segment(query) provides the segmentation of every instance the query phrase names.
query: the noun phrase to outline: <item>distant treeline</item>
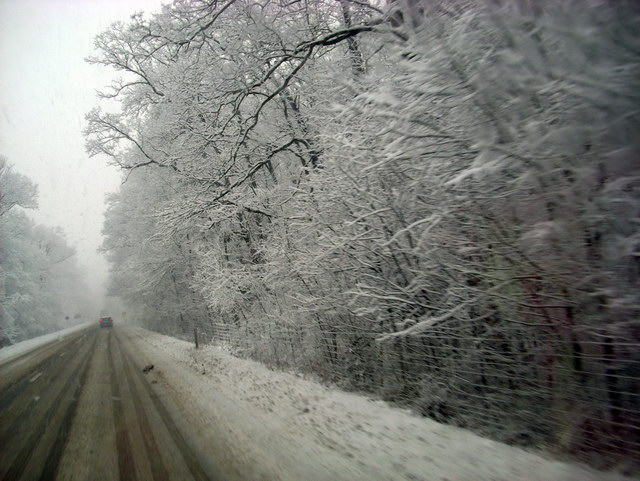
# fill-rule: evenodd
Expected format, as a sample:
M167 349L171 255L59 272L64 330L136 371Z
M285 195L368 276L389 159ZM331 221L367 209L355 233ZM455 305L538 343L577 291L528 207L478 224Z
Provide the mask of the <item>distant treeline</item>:
M37 188L29 178L13 171L12 167L5 158L0 157L0 347L64 328L80 322L75 313L89 311L89 293L84 279L84 274L76 261L74 248L70 246L61 230L36 224L27 217L24 209L37 209Z

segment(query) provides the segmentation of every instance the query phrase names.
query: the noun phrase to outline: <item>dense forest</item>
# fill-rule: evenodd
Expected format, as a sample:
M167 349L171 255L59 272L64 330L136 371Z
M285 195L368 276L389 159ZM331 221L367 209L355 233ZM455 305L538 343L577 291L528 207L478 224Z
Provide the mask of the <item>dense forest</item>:
M70 245L61 229L36 224L25 214L25 209L37 208L37 186L27 177L15 172L7 159L0 157L0 347L58 330L81 322L83 314L88 315L93 309L91 294L88 290L82 267L77 262L74 248Z
M112 265L111 293L122 298L130 315L152 329L190 337L196 328L202 342L215 343L279 369L289 369L407 406L439 421L466 427L499 440L584 456L602 466L640 460L640 351L640 195L639 128L640 17L636 2L583 0L390 1L344 0L177 0L152 15L135 14L128 23L116 23L95 39L96 54L87 61L117 70L116 79L100 93L102 107L87 114L86 143L89 154L105 154L124 171L124 183L109 200L103 249Z

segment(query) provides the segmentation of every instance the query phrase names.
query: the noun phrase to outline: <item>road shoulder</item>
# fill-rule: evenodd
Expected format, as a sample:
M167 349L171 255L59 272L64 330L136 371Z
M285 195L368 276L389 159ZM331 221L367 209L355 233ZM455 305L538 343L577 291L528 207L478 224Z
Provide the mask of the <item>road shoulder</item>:
M288 373L274 372L258 363L236 358L212 345L196 351L192 344L134 327L120 326L139 369L151 364L155 367L147 374L155 390L170 399L173 406L192 427L194 437L230 480L344 480L427 481L453 479L458 481L527 479L531 481L620 481L628 479L614 472L604 473L583 466L559 462L544 456L485 439L465 430L443 425L379 401L329 388Z

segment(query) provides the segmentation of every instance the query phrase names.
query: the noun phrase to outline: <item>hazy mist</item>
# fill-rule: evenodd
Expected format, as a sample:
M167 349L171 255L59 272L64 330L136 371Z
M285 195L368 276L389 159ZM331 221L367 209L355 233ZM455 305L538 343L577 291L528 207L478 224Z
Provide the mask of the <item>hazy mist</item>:
M115 168L107 166L105 158L98 156L90 159L85 151L82 133L85 113L99 103L94 91L111 82L114 73L87 64L83 59L93 52L93 38L116 20L126 21L134 11L157 11L162 3L152 0L114 1L46 0L1 0L0 8L0 154L6 156L16 172L26 175L39 186L39 209L28 213L37 223L62 227L71 245L76 246L79 263L86 268L88 283L96 298L96 309L101 307L108 270L106 262L97 250L103 240L101 233L106 194L115 190L120 182L120 172Z

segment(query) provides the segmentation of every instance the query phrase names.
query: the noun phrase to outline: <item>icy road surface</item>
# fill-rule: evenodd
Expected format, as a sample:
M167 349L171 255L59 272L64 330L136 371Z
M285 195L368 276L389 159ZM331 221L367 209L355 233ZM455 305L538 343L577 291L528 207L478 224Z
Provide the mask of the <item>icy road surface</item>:
M186 436L186 429L175 420L170 402L154 391L142 371L132 360L132 351L116 328L103 330L93 325L59 339L55 338L32 350L14 355L0 365L0 479L5 480L222 480L217 471L191 444L198 444Z
M108 331L94 327L72 330L41 342L31 342L29 351L13 346L11 356L0 362L0 480L125 480L338 481L613 481L630 479L614 472L602 473L581 465L560 462L540 453L529 452L480 437L470 432L438 423L361 396L332 389L288 373L274 372L258 363L239 359L212 345L196 351L190 343L131 327L119 325ZM142 369L151 363L155 367L145 374Z

